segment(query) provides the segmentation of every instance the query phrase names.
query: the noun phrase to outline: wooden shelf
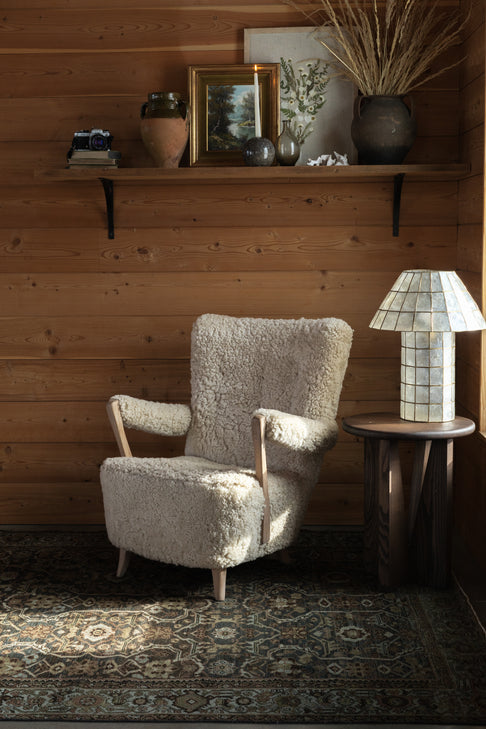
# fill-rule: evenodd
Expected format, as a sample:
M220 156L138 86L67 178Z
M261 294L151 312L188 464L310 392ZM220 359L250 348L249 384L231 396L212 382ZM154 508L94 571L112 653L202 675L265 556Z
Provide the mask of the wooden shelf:
M139 182L171 184L184 184L200 182L218 184L242 184L262 182L281 183L325 182L331 180L335 182L386 180L393 180L397 174L402 174L411 180L447 180L460 179L468 174L469 165L457 163L456 164L396 165L359 165L319 167L300 166L294 167L247 167L243 166L235 167L222 166L216 167L183 167L174 169L154 168L140 168L86 167L52 170L39 170L34 173L36 177L49 181L84 181L104 177L119 182Z
M76 182L98 180L102 183L106 201L108 238L114 238L114 184L132 183L161 184L248 184L267 183L271 184L320 183L331 181L334 183L355 182L389 181L393 183L393 235L398 236L402 186L405 178L412 181L457 180L466 177L469 171L469 165L456 163L455 164L395 165L304 166L292 167L249 167L243 166L195 167L168 169L163 168L81 167L53 170L39 170L34 172L35 177L44 181L65 181Z

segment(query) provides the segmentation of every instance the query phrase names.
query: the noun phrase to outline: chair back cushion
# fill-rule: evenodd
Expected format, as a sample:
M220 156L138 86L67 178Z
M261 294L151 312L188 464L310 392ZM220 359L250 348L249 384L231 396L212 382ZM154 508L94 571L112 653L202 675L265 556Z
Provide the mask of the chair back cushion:
M314 419L335 420L344 375L351 345L352 331L348 324L337 318L286 320L243 318L206 314L196 320L192 333L191 363L192 421L186 442L186 454L200 456L216 462L254 468L254 455L251 431L251 415L258 408L273 409ZM267 446L268 470L273 471L288 470L307 471L309 455L289 453L289 449L276 443Z

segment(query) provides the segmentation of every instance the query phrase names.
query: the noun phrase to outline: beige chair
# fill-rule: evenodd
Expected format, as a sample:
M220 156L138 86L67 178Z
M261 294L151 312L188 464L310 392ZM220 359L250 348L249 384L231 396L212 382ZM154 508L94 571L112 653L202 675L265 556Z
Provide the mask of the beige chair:
M191 405L155 403L118 394L109 400L108 412L122 456L105 459L100 470L107 530L110 541L120 549L117 575L125 573L130 552L163 562L212 570L215 598L224 601L227 568L287 548L298 535L313 487L317 481L325 451L334 445L337 435L336 413L353 334L346 322L333 318L313 320L279 320L236 318L210 314L199 317L193 326L191 350ZM124 427L169 436L186 435L185 455L172 458L132 458Z

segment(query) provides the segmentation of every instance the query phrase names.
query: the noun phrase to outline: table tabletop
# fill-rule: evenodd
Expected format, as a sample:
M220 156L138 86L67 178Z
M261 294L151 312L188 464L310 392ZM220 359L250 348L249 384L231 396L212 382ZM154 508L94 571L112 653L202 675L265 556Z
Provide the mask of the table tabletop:
M344 417L342 421L343 430L347 432L361 437L389 439L420 440L446 439L467 436L475 431L475 422L468 418L459 416L453 420L441 422L421 422L405 420L396 414L384 412L377 413L365 413Z

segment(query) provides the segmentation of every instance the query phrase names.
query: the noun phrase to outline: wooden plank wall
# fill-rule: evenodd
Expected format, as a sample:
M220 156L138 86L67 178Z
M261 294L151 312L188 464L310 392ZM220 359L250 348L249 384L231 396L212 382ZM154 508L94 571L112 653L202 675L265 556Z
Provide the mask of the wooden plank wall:
M476 0L473 4L464 43L464 62L460 79L461 96L460 131L461 156L471 164L471 174L459 185L458 232L458 272L480 305L485 303L484 276L484 178L485 62L485 10L483 0ZM480 397L481 375L484 379L484 341L479 333L457 335L458 362L457 367L457 399L463 414L473 418L480 426L472 437L457 442L456 449L455 519L460 535L486 571L486 544L484 538L484 525L486 521L486 443L484 435L486 428L485 413L480 412Z
M107 397L117 392L172 402L189 401L189 334L194 317L205 312L276 317L341 316L356 330L352 355L344 386L340 415L366 410L399 408L399 335L371 331L367 325L382 298L403 268L456 268L457 247L457 182L451 181L404 183L400 237L391 237L392 188L389 183L373 181L351 184L165 186L158 184L126 184L116 188L117 238L107 240L102 192L98 183L45 182L33 172L61 168L74 130L98 126L111 130L126 167L150 165L139 138L138 108L152 90L186 91L187 64L243 62L243 28L305 25L301 16L278 0L200 0L188 4L171 0L145 0L142 6L130 0L3 0L0 38L0 522L15 524L56 523L103 523L103 513L97 472L102 459L116 453L103 408ZM337 446L329 456L308 515L308 523L357 524L362 521L362 443L342 433ZM414 95L420 132L408 162L458 162L458 70L453 70ZM161 442L136 434L137 454L176 454L182 449L180 440Z

